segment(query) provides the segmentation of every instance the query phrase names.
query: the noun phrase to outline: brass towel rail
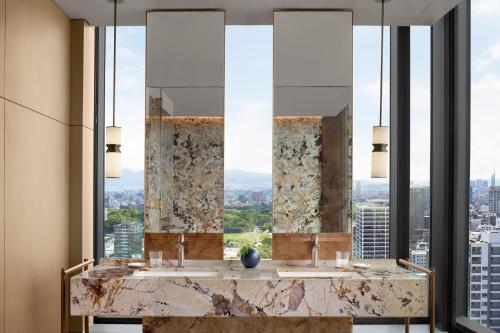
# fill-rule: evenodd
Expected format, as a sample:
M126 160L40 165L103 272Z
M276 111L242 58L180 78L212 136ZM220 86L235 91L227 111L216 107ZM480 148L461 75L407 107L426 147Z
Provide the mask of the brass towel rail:
M83 262L67 269L61 267L61 333L67 333L67 324L68 320L66 310L66 288L68 277L73 273L79 271L83 272L88 269L88 266L94 263L94 259L84 259ZM89 333L89 321L88 316L83 316L84 322L85 333Z
M399 259L399 263L404 266L408 268L412 268L420 272L427 274L428 278L428 293L428 308L429 330L430 333L435 333L435 272L434 268L426 268L422 266L416 264L404 259ZM407 316L404 321L405 325L405 332L409 333L410 320Z

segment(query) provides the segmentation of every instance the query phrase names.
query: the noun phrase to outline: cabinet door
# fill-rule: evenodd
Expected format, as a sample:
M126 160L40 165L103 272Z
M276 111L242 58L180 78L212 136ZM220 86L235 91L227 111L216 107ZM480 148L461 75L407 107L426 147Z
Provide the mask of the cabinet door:
M184 12L174 11L152 12L147 13L146 70L146 86L151 87L224 87L224 73L225 13L221 11Z
M275 11L274 16L274 87L293 86L352 86L352 12L336 11Z

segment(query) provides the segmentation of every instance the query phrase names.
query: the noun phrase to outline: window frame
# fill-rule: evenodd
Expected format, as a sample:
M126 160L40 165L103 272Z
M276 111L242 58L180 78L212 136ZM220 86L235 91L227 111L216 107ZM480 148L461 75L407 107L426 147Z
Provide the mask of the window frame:
M106 53L106 26L95 27L95 39L94 102L94 174L93 185L94 183L93 196L94 209L93 216L93 238L94 260L98 263L101 259L105 257L104 232L104 212L105 172L104 174L105 162L105 75ZM94 323L99 324L142 324L142 318L128 318L94 317Z
M467 319L467 294L462 285L467 282L468 252L468 228L459 228L468 225L468 194L470 155L470 0L465 0L432 27L431 51L432 99L431 162L432 168L445 168L451 176L448 182L437 182L435 172L431 170L431 217L435 217L438 210L447 210L446 220L437 225L436 218L431 218L431 232L430 265L435 267L440 281L444 281L450 286L446 293L438 299L438 312L452 311L448 319L438 324L441 328L450 331L483 333L492 331ZM410 157L409 153L410 137L410 98L410 36L409 27L392 27L391 32L391 137L390 217L390 258L408 258L409 246L409 213ZM94 257L97 261L104 257L104 120L105 58L106 27L96 27L95 58L94 147ZM96 318L95 323L141 323L141 318ZM434 117L439 103L444 103L449 121L438 126ZM452 200L441 206L437 205L436 194L439 188L446 191ZM361 319L356 319L355 324L401 323L398 319L377 321ZM441 78L435 77L434 69L448 61L449 69ZM447 148L451 153L446 155L446 161L436 159L438 152L436 144ZM437 260L438 255L452 260L451 270L447 270L443 260ZM437 137L434 132L445 127L452 135ZM444 228L446 232L441 237L437 237L436 226ZM435 38L437 33L441 33L443 38L440 42ZM460 195L459 190L466 187L465 195ZM458 148L457 144L465 144L467 149ZM447 253L443 256L443 247ZM439 243L439 247L431 245Z

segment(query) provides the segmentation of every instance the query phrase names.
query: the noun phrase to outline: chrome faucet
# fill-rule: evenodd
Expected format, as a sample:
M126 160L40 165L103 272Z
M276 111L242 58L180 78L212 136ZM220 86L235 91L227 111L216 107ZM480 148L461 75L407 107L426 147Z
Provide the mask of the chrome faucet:
M311 267L318 267L318 262L319 250L320 246L319 243L319 235L317 234L312 234L311 239Z
M178 263L177 267L184 267L185 261L185 238L183 233L180 233L179 236L177 244L178 248Z

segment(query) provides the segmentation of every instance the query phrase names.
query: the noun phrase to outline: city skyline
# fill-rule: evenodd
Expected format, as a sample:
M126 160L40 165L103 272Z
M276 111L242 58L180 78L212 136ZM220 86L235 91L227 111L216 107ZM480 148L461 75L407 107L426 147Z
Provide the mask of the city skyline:
M233 131L226 126L227 141L226 154L226 168L253 171L270 170L272 95L272 26L262 26L245 31L249 27L227 26L227 54L226 119L235 122ZM490 153L500 145L500 137L495 137L495 125L500 122L500 114L495 111L495 105L500 105L500 41L495 33L500 27L500 23L494 18L500 11L500 1L478 0L472 3L471 94L472 113L471 126L471 161L481 161L481 163L471 163L471 179L487 179L493 168L500 168L500 156ZM137 171L143 168L144 123L136 121L144 116L144 81L145 27L119 27L117 38L117 123L123 127L123 168ZM374 27L354 27L354 120L353 179L369 179L371 140L371 128L377 121L379 69L377 57L366 57L367 50L378 51L379 28ZM412 27L412 117L411 152L412 180L425 181L428 177L430 127L429 122L430 84L426 70L430 59L428 27ZM242 131L253 127L258 128L256 147L267 152L263 158L248 153L249 159L242 158L240 152L250 152L238 137ZM388 41L385 47L384 102L384 123L388 122L388 100L389 46ZM106 111L108 120L111 108L111 80L106 80ZM107 64L112 62L112 38L107 38ZM113 67L108 65L106 74L109 79ZM249 123L248 114L258 117ZM240 54L238 49L248 54ZM112 36L112 29L107 30ZM420 50L420 55L413 50Z

